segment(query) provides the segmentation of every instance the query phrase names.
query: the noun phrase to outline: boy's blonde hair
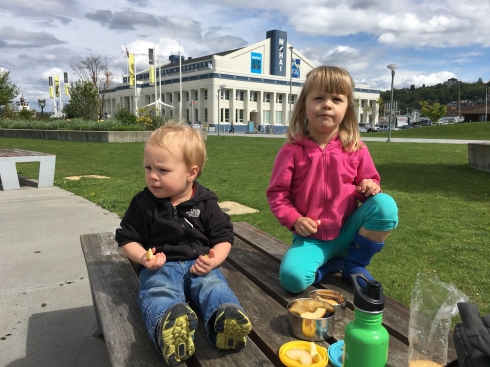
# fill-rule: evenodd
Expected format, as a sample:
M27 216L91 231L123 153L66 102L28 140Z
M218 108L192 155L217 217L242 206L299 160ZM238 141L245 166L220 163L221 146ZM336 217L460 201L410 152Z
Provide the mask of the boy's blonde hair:
M206 150L205 143L200 132L192 128L188 125L171 119L167 124L155 130L151 135L146 144L150 144L158 146L166 150L173 155L176 147L180 148L183 153L185 166L189 169L196 164L199 169L196 178L200 176L202 172L206 158Z
M354 102L353 93L354 83L352 78L349 73L340 67L332 66L320 66L310 71L306 76L306 80L293 111L287 133L287 141L292 144L296 140L302 140L308 137L309 129L308 122L305 110L306 104L306 98L311 92L319 91L327 93L342 94L347 97L348 105L344 118L339 126L339 136L345 150L351 151L355 151L363 146L360 140L359 130L354 107Z

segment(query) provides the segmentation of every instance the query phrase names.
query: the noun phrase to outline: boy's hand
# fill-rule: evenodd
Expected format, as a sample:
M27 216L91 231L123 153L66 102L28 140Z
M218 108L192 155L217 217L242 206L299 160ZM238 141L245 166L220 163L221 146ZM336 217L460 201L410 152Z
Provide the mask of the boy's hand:
M190 272L198 276L203 276L207 274L213 269L216 267L216 255L214 249L210 249L210 250L209 254L205 256L201 255L200 255L196 261L192 266L190 269Z
M166 257L164 253L156 253L155 255L156 248L150 248L147 253L145 253L144 257L141 262L147 269L152 270L156 270L163 266L164 265L166 261ZM151 251L152 256L150 259L150 252Z
M300 235L305 237L309 235L313 234L317 232L318 226L320 224L320 220L314 220L310 218L306 217L301 217L297 219L297 220L293 225L294 228L296 233Z
M367 197L373 195L373 196L380 192L381 190L380 186L374 181L370 179L364 179L356 186L356 190L359 194L363 194Z

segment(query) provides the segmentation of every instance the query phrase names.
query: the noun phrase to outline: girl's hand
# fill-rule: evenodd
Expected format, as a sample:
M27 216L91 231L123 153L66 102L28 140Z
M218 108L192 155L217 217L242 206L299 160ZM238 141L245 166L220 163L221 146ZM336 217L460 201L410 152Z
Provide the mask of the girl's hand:
M192 273L198 276L203 276L207 274L213 269L216 267L216 255L214 249L211 248L209 254L205 256L201 255L198 258L195 263L194 263L190 269L191 273Z
M297 219L297 220L293 225L295 231L298 235L306 237L307 236L316 233L320 222L319 220L314 220L310 218L306 217L301 217Z
M156 270L160 268L164 265L166 261L166 257L164 253L156 253L155 255L156 248L152 248L151 250L154 256L150 259L148 259L146 253L145 254L141 262L147 269L152 270Z
M370 179L363 179L356 187L356 191L360 194L364 194L366 197L373 196L380 192L381 190L380 186L374 181Z

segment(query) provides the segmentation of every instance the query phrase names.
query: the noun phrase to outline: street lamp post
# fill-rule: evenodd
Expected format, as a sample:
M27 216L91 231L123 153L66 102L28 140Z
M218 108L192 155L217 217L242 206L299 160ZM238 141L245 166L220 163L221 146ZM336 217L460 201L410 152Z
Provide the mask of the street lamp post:
M43 110L46 105L46 100L44 99L38 99L38 104L42 111L41 112L42 116L43 114Z
M390 142L391 140L391 128L393 112L393 85L394 83L395 69L399 66L395 64L390 64L386 66L388 67L387 68L391 69L392 80L391 83L391 91L390 110L389 120L388 135L388 140L386 141Z
M220 104L220 100L222 96L222 92L226 85L222 84L224 85L220 85L220 87L218 90L218 134L217 134L219 137L220 133L220 123L221 117Z

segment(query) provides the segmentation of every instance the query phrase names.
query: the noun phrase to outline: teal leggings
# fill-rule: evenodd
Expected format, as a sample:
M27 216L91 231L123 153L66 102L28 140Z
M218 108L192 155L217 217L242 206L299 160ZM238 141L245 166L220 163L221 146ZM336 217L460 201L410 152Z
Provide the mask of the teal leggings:
M314 283L316 270L330 259L334 257L346 257L349 245L353 240L355 235L361 227L374 231L390 231L398 225L398 210L395 202L391 196L381 193L370 197L349 216L344 224L338 237L334 240L326 241L294 235L292 244L283 258L280 267L280 278L281 286L287 291L294 293L301 292Z

